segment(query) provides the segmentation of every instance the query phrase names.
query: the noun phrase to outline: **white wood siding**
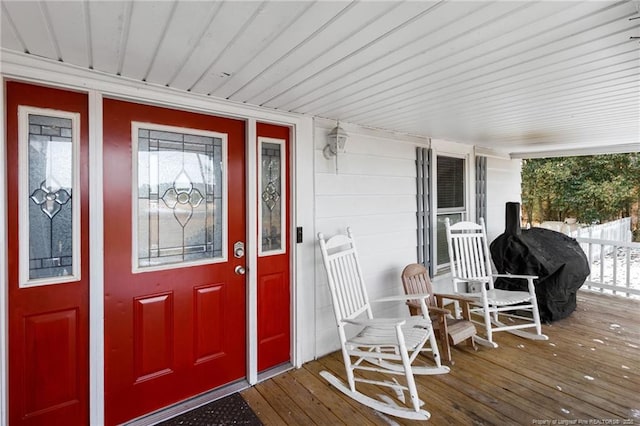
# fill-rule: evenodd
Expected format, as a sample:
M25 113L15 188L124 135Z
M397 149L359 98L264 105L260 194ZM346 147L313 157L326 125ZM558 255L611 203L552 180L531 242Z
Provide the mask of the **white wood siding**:
M508 159L493 157L487 157L487 218L485 218L487 229L487 237L490 242L505 231L505 204L508 202L521 202L521 160L515 159Z
M361 128L343 126L349 135L345 151L338 154L338 159L326 159L322 152L327 140L326 136L336 123L323 120L315 120L314 132L315 144L315 230L328 236L345 231L347 226L353 227L365 281L372 299L403 292L400 277L403 266L416 260L416 189L415 148L418 144L427 145L428 140L365 130ZM317 357L339 348L329 291L319 251L316 247L316 309ZM374 313L387 316L408 315L402 304L374 304Z
M327 237L343 231L350 225L354 232L367 288L372 299L403 292L400 274L405 265L416 261L416 187L415 152L416 146L429 146L429 140L342 125L349 135L345 151L338 154L338 158L326 159L322 151L326 143L326 136L336 123L321 119L314 119L315 156L315 183L314 187L316 232L323 232ZM493 238L503 232L505 202L520 201L520 160L488 156L487 165L487 223L489 236ZM316 356L321 356L339 348L330 296L320 253L316 243L315 258L315 312ZM473 171L473 146L448 141L432 140L433 154L463 156L467 161L467 201L470 207L474 205L475 177ZM374 314L386 316L404 316L408 314L402 303L374 306ZM433 280L438 291L449 291L451 284L450 274L446 273ZM472 207L469 215L474 216Z

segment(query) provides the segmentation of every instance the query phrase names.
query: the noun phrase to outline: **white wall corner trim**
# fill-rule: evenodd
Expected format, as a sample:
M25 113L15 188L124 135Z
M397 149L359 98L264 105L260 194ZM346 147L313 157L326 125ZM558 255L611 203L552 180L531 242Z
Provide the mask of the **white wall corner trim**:
M4 426L8 425L8 379L7 370L8 352L7 348L8 342L8 253L7 230L7 205L6 196L7 192L6 173L6 118L5 109L1 108L3 112L0 118L0 176L2 176L0 190L0 234L0 252L3 253L0 257L0 426ZM0 98L4 103L5 95L5 85L3 80L0 85Z
M298 122L294 129L295 135L291 153L293 160L291 173L295 178L292 183L293 210L292 215L292 228L302 227L303 233L303 243L298 243L292 238L296 247L293 253L294 266L292 275L297 285L293 285L294 313L297 320L293 322L294 354L294 366L299 369L303 363L313 360L315 356L315 308L316 304L315 289L315 191L314 133L313 121L310 117Z
M475 156L482 156L508 160L512 157L506 152L497 151L490 148L479 146L475 146Z
M470 144L465 144L448 140L438 139L433 138L431 141L431 148L440 153L455 154L462 155L473 154L474 149L474 145Z

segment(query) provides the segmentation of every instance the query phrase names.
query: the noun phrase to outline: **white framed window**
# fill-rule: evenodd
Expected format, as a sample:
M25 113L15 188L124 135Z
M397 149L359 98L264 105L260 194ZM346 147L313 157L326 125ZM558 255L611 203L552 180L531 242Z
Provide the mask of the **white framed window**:
M258 165L258 187L260 199L258 203L258 233L260 240L258 255L263 256L273 255L286 253L286 181L286 140L264 137L258 137L259 160Z
M80 114L25 106L19 106L18 142L19 196L18 208L20 217L19 238L20 244L19 287L27 287L80 281L81 250L80 243L81 227L80 210Z
M439 269L445 267L449 264L448 249L445 227L445 218L449 218L452 224L466 219L468 211L467 202L467 164L466 157L451 156L443 155L436 155L435 174L436 198L435 202L436 218L435 241L436 245L435 250L435 255L436 259L435 266Z
M227 135L222 133L145 123L132 122L132 271L136 273L227 261L228 256L227 237L228 200Z

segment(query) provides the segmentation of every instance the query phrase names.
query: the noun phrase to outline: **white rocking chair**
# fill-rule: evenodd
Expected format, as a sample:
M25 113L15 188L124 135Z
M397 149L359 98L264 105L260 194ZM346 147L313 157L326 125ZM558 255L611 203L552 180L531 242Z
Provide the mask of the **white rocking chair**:
M448 373L450 368L442 366L426 303L427 294L408 296L413 300L420 300L423 315L403 318L374 318L364 283L352 232L347 227L347 235L340 234L326 240L322 233L317 234L328 279L346 372L348 385L327 371L321 371L321 376L346 395L367 406L389 415L416 420L428 420L431 414L420 406L424 404L418 397L414 374L428 375ZM379 395L377 399L356 390L356 382L388 387L394 390L396 396L404 405L400 405L387 395ZM424 351L431 352L435 365L412 366L418 355ZM402 375L406 378L402 384L391 376L392 380L377 379L375 374L365 377L360 371L383 373L387 375ZM357 326L360 331L352 337L347 337L347 325ZM406 295L378 299L382 301L408 301ZM410 405L405 402L404 391L409 391ZM429 340L430 348L423 347Z
M499 346L493 340L493 332L506 331L524 338L536 340L548 340L547 336L542 334L540 318L535 291L534 280L537 276L527 275L493 274L487 241L484 219L480 217L480 224L464 221L451 225L449 219L445 218L445 224L454 290L458 293L458 283L466 283L469 287L469 291L463 294L476 300L470 313L482 315L483 321L474 320L472 314L472 320L485 329L485 337L476 336L477 343L496 348ZM528 286L528 291L511 291L494 288L494 279L498 277L504 277L527 280ZM506 324L499 316L507 317L510 324ZM535 328L535 333L523 330ZM530 311L531 317L522 314Z

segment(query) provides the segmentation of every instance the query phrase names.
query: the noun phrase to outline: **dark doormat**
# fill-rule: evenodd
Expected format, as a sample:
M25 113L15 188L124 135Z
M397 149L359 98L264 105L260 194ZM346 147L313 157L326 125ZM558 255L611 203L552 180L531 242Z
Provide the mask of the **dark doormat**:
M167 426L190 426L239 425L260 426L262 423L239 393L236 393L207 404L163 422L158 425Z

